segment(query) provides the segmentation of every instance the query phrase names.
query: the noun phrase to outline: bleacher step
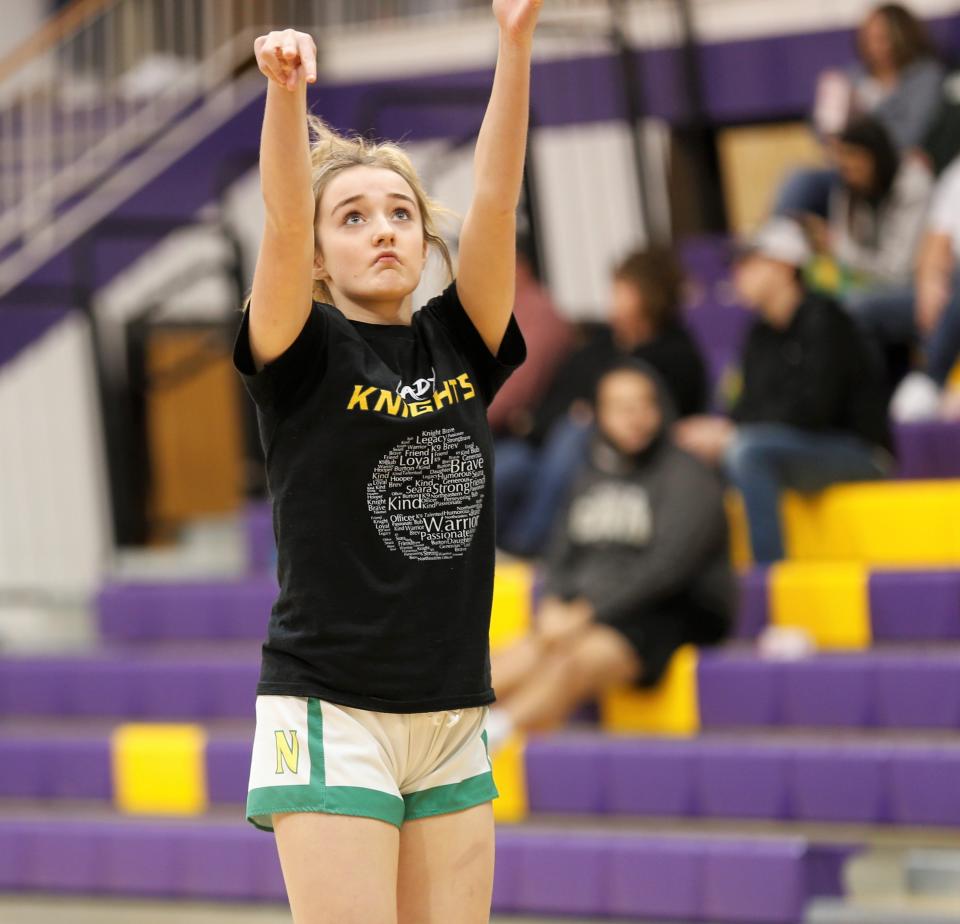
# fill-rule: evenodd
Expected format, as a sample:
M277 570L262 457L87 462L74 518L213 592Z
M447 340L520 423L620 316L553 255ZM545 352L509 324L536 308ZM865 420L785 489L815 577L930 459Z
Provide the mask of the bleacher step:
M958 918L960 918L960 850L949 851L924 849L910 851L906 859L906 876L908 889L912 894L927 896L953 896L958 902Z

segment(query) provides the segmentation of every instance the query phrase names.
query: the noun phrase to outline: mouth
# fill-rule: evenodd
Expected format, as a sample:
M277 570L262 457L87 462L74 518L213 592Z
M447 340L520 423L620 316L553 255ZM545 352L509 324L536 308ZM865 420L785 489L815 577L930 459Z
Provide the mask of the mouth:
M385 251L378 255L375 261L375 265L395 265L400 263L396 253L392 251Z

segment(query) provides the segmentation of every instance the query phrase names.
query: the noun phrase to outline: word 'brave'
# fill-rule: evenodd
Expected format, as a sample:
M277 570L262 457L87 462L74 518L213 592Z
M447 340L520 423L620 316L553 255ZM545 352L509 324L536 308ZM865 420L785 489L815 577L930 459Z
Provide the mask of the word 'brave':
M356 385L346 407L349 412L353 410L379 412L400 417L414 417L427 413L438 411L446 406L475 398L476 392L467 372L458 376L444 381L441 388L435 389L431 398L413 402L405 402L402 397L388 390L374 386Z

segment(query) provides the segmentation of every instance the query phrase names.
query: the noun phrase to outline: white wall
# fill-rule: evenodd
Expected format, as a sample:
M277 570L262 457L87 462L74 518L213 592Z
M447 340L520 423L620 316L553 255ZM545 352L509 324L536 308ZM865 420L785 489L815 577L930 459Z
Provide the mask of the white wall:
M56 596L81 596L99 587L103 567L112 546L100 409L95 387L94 362L87 319L75 312L0 368L0 594L35 591Z

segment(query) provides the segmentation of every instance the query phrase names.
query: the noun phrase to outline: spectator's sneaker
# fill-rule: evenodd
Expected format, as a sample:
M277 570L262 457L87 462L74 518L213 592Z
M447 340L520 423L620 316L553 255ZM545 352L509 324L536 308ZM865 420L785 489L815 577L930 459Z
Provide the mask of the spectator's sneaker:
M890 412L893 420L899 423L907 423L934 420L939 416L941 403L941 390L929 376L920 372L912 372L905 377L897 389L891 401Z

